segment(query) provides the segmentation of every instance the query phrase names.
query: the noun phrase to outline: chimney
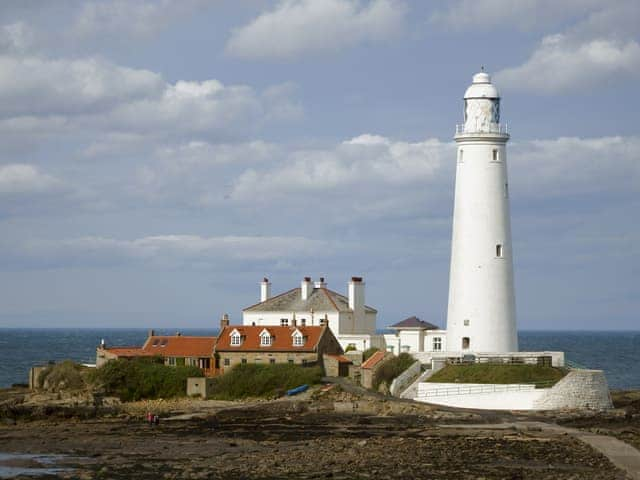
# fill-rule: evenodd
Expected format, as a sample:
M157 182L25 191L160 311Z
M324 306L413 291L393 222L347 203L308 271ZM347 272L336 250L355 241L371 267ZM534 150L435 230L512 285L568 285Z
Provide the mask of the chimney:
M307 300L310 296L312 292L313 287L312 286L312 282L310 277L304 277L304 278L301 284L301 298L303 301Z
M326 313L323 319L322 317L320 320L320 326L328 326L329 323L328 316Z
M314 282L314 288L326 288L325 278L324 277L320 277L319 281Z
M176 331L176 335L175 333L176 336L181 336L181 332L180 331Z
M148 332L148 337L152 337L155 336L155 332L154 329L149 329Z
M363 281L362 277L352 277L348 287L348 295L349 307L354 313L354 318L356 325L364 323L364 316L365 294L364 289L365 285Z
M106 343L104 339L105 338L101 339L100 347L103 349L107 348L106 347Z
M220 321L220 328L221 330L229 326L229 317L227 313L224 313Z
M271 284L268 279L269 278L264 277L261 283L260 288L260 302L264 302L270 298L271 296Z
M297 327L297 320L294 312L292 315L291 326L293 327Z

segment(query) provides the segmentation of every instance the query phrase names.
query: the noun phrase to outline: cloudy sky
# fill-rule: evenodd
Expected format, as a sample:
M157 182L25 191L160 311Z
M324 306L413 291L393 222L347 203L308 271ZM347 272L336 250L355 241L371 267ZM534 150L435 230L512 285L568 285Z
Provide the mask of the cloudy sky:
M381 327L415 314L430 322L445 325L455 164L454 127L462 118L462 94L482 64L502 91L502 116L513 135L508 147L518 318L521 329L637 329L640 306L640 98L640 4L635 0L522 0L462 0L435 2L401 0L71 1L4 0L0 6L0 326L215 327L223 311L239 322L241 309L256 302L261 278L268 275L276 293L299 285L302 276L326 277L331 288L344 293L350 275L365 276L367 303L377 308Z

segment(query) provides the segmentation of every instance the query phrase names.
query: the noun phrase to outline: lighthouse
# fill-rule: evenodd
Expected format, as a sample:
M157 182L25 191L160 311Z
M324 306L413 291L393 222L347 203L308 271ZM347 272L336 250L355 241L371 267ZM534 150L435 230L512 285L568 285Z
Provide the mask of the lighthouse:
M447 327L447 350L468 353L495 353L514 352L518 350L515 305L506 146L509 139L506 126L500 123L500 96L489 75L483 71L474 75L472 83L464 94L464 124L456 126L457 161L455 185Z

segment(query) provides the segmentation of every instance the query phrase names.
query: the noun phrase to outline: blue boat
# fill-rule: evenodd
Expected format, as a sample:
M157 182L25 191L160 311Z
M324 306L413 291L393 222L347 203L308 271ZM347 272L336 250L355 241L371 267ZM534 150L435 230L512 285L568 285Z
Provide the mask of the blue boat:
M305 384L289 390L286 393L287 396L291 396L296 395L305 391L310 387L306 384Z

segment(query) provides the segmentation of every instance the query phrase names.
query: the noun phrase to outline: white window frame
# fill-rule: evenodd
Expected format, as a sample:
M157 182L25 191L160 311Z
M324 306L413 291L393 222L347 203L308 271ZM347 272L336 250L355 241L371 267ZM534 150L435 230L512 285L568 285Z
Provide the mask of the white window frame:
M442 351L442 337L433 337L433 351Z
M263 347L268 346L272 346L272 338L271 334L267 331L263 330L260 335L260 346Z
M304 337L302 334L294 334L293 337L293 346L299 347L304 346L305 342Z
M229 343L233 346L240 346L241 344L241 335L238 333L231 335L231 343Z

